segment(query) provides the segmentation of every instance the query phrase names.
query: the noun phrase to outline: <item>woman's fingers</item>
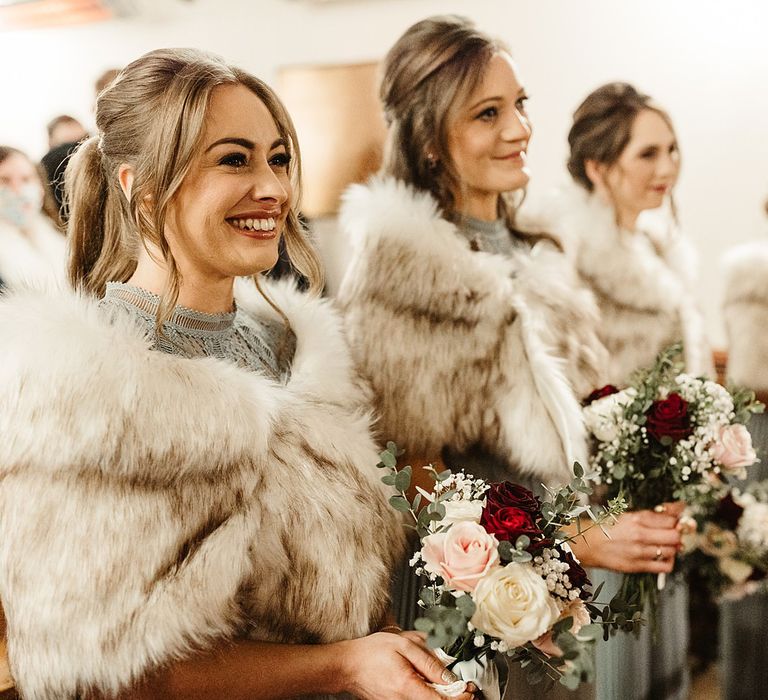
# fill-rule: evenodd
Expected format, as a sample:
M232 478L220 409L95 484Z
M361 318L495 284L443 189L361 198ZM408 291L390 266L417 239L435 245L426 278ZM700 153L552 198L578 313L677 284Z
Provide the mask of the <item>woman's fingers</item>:
M673 560L677 553L677 548L668 546L656 545L658 546L648 545L644 545L643 550L643 558L649 561Z
M687 505L684 501L678 501L674 502L666 502L661 505L661 511L678 518L682 515Z
M641 527L659 529L674 529L678 520L678 516L668 513L659 513L648 510L644 510L635 512L636 524Z
M652 528L638 528L637 541L642 544L659 546L676 547L681 543L681 532L676 528L666 528L662 529Z
M443 665L434 654L418 644L406 640L400 652L410 663L418 673L419 673L428 681L434 683L443 684L455 682L458 677Z

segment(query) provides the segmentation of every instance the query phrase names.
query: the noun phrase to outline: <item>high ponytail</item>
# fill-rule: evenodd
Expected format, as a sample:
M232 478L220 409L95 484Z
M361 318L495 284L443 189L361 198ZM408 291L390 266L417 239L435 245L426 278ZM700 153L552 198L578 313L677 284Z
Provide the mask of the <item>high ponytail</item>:
M128 279L137 265L135 256L127 255L126 246L126 211L121 201L122 193L113 191L119 187L116 181L111 184L105 170L97 136L92 136L81 144L70 160L65 173L66 202L69 212L67 231L70 252L68 266L69 281L74 288L96 296L103 296L107 281Z

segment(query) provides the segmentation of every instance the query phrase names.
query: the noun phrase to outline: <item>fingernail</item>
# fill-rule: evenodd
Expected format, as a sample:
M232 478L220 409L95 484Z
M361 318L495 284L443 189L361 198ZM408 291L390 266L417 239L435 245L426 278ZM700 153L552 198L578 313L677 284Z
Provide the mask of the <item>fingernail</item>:
M453 672L449 669L445 668L442 674L442 681L445 683L452 683L458 681L458 676Z

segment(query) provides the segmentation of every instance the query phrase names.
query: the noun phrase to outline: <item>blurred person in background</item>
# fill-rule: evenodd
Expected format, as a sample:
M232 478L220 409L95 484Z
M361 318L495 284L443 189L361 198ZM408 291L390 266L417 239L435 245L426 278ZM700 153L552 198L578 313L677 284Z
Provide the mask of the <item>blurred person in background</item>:
M752 389L763 403L768 403L768 238L736 247L726 255L724 317L728 343L728 377L730 382ZM724 601L721 606L720 631L721 685L723 700L760 700L766 696L765 682L768 665L768 633L765 622L768 617L768 593L759 592L739 600ZM752 415L748 427L755 445L762 462L751 469L750 481L768 480L768 413ZM768 215L768 200L764 208Z
M0 286L12 288L25 284L44 284L51 281L63 281L65 270L65 238L57 229L52 220L44 211L45 190L38 167L20 150L7 146L0 146Z
M608 351L607 380L618 387L626 386L633 371L652 365L658 353L675 342L684 341L684 362L686 371L696 375L712 372L711 354L703 335L703 321L692 295L696 254L678 228L672 196L681 166L677 139L670 116L652 100L627 83L616 82L604 85L589 94L575 112L568 138L570 149L568 169L574 182L550 202L548 226L561 238L584 283L593 291L600 310L599 336ZM638 637L619 634L597 648L597 697L602 700L684 700L688 697L689 679L687 656L689 647L688 590L686 580L670 579L659 597L658 631L643 627ZM621 583L621 574L599 567L592 572L594 585L604 582L607 597L613 595ZM658 505L665 515L681 515L683 503ZM656 221L641 220L641 213L655 210ZM675 550L668 560L674 563Z
M40 163L45 173L46 185L49 196L52 200L55 215L59 220L64 221L64 190L63 185L64 173L69 156L74 152L80 142L89 135L80 122L68 115L58 115L47 124L49 150L43 157Z
M76 119L69 115L64 114L54 117L47 125L49 151L63 144L77 143L85 138L89 135L84 126Z
M68 211L65 203L64 180L64 175L69 159L76 149L78 145L88 134L84 127L73 118L67 115L61 115L50 122L48 126L49 140L49 150L41 160L41 164L46 174L47 184L53 199L58 218L65 224L68 217ZM119 75L119 69L111 68L98 75L94 83L94 113L96 97Z

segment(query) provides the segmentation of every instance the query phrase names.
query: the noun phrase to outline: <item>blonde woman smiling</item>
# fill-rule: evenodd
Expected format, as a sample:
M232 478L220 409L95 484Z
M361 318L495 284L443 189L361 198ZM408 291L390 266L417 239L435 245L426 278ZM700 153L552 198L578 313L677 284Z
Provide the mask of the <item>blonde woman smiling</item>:
M318 287L319 269L296 218L299 154L292 122L274 93L261 81L215 57L191 50L160 50L131 63L98 98L97 135L84 143L69 169L71 279L81 294L47 297L23 293L0 301L0 426L5 437L0 448L0 593L7 614L10 666L24 698L126 697L135 698L283 698L350 694L365 699L439 700L429 683L452 679L419 637L376 632L385 621L391 563L400 546L400 528L379 482L365 393L354 377L337 318L325 303L284 286L267 286L258 275L274 265L281 236L296 267ZM237 277L251 277L236 292Z

